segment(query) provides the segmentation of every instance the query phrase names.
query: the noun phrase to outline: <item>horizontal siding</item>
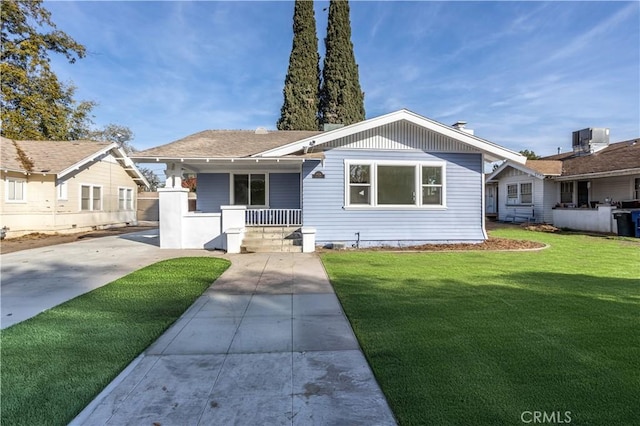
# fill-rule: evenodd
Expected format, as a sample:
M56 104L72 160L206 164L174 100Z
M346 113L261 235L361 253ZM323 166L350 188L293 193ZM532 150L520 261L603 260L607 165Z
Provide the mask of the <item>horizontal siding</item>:
M196 209L203 212L221 212L220 205L230 205L230 175L226 173L204 173L197 175L197 196Z
M632 200L635 195L633 189L634 179L640 177L640 175L636 175L634 176L626 176L595 179L591 180L591 188L590 201L597 201L604 204L606 198L610 198L614 201Z
M269 207L275 209L300 209L300 173L273 173L269 175Z
M427 153L419 151L388 151L332 150L325 153L324 163L308 161L303 165L303 225L317 228L316 240L320 243L337 241L354 243L358 231L364 246L369 242L397 244L426 241L477 241L483 239L482 220L482 158L480 154L446 153ZM344 159L355 160L404 160L414 161L445 160L447 164L447 210L410 209L400 210L349 210L344 208ZM314 179L311 175L316 171L323 171L325 179Z

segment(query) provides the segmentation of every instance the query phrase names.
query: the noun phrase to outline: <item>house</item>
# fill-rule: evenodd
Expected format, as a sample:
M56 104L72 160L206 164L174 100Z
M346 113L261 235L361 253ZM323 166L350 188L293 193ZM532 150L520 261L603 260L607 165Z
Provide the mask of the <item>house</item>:
M301 228L303 251L312 251L315 245L359 246L402 245L449 242L481 242L487 238L484 225L484 193L483 168L486 161L509 160L515 163L525 163L522 155L475 136L464 128L447 126L406 110L392 113L328 131L240 131L208 130L162 146L135 153L135 162L155 162L167 164L167 185L160 192L160 231L161 247L183 248L208 247L238 250L237 244L255 227L266 233L270 226ZM186 212L186 193L180 183L184 173L197 174L197 212ZM227 245L232 239L235 247Z
M0 227L6 228L7 237L14 237L29 233L75 232L103 227L136 223L136 199L139 185L148 185L146 180L127 155L114 143L110 144L86 141L18 141L1 137L0 171L2 180L0 187L1 210L0 215Z
M556 226L580 230L603 232L616 232L616 223L612 213L619 207L640 207L640 139L609 143L608 136L595 143L591 135L601 129L586 129L574 133L573 151L545 157L539 160L528 160L523 165L508 160L487 177L487 185L497 188L498 219L504 221L523 221L527 220L552 224ZM580 132L590 135L580 139Z

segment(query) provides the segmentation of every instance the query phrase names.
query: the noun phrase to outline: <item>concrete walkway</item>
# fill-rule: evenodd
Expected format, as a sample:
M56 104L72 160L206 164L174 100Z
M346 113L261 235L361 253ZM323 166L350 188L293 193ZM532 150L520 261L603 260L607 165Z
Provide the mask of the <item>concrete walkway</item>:
M352 332L317 255L292 254L228 255L233 264L213 286L163 335L110 384L71 424L78 425L132 425L157 423L163 425L268 425L395 424L393 417ZM158 230L92 239L1 255L2 273L0 324L4 328L24 320L63 302L101 286L137 269L164 259L185 256L223 256L218 252L199 250L161 250L158 246Z
M45 310L99 287L138 269L164 259L186 256L221 256L221 252L210 252L203 250L163 250L158 247L158 229L114 236L86 239L80 241L4 254L0 257L1 265L1 284L0 327L5 328L34 316Z
M391 425L396 423L363 355L317 256L310 254L288 254L229 255L233 264L179 320L106 388L71 424L78 425Z

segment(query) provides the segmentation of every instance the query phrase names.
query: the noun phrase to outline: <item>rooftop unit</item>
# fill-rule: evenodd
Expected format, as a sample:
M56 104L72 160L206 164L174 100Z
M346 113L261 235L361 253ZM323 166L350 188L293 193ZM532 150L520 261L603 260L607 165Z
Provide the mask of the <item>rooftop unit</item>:
M609 145L609 128L588 128L577 131L574 131L572 137L572 144L573 152L577 154L590 154L605 148Z

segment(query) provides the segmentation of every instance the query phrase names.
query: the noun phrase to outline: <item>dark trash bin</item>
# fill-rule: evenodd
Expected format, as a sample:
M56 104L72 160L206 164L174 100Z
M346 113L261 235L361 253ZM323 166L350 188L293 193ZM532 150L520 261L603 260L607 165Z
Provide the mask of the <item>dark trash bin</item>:
M633 230L635 231L635 237L640 238L640 210L635 210L631 211L631 218Z
M620 212L614 212L613 215L617 222L617 236L628 236L632 237L636 235L635 234L631 217L631 212L624 212L618 211Z

